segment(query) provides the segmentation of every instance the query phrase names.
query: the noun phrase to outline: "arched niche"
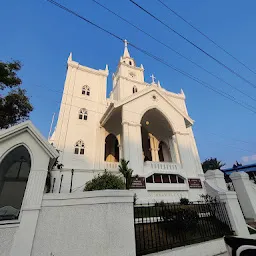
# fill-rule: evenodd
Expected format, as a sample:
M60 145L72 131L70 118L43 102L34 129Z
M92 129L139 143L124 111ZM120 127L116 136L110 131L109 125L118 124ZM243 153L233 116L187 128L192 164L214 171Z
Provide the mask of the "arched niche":
M17 219L21 208L26 187L31 167L31 160L30 153L24 145L20 145L11 150L2 160L0 164L0 220L10 220Z

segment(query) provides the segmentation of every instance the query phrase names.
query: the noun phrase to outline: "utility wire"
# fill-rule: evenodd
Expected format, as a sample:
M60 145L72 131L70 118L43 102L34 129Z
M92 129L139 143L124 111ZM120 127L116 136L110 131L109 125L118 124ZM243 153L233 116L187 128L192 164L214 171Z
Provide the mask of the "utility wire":
M239 92L245 96L253 100L254 101L256 101L256 99L250 95L241 90L237 88L220 77L216 75L210 71L206 69L181 53L177 51L170 46L166 44L150 34L140 28L121 16L111 10L102 4L95 0L91 0L95 3L114 15L127 23L141 32L157 42L164 46L170 50L174 52L178 55L187 60L199 68L203 70L209 74L216 78L220 81L228 85L235 90Z
M219 64L232 73L250 85L255 88L256 88L256 85L255 85L251 82L232 69L230 68L226 65L204 50L200 47L181 34L165 23L158 18L154 15L138 4L134 1L132 0L128 0L140 9L156 20L169 29L177 35L196 48L207 56L212 59Z
M66 103L52 99L46 98L49 100L56 102L60 104L65 104L63 105L71 106L76 108L81 109L81 106L78 106L71 104ZM60 90L55 90L49 87L40 85L35 85L39 87L53 92L62 93L62 91ZM251 144L252 142L241 140L233 137L229 137L232 141L240 142L248 144ZM206 134L211 135L213 135L219 137L227 138L227 136L224 134L217 134L213 132L206 132ZM76 96L69 94L64 93L62 94L68 95L73 97L82 99L88 101L88 100L91 101L91 100L82 97ZM87 109L90 112L94 112L98 114L100 112ZM192 129L197 132L198 132L198 129ZM35 95L37 96L36 97L41 98L43 97L39 96ZM100 103L100 104L105 105L107 104ZM136 112L132 112L137 114L139 114ZM59 111L54 111L57 112Z
M180 73L194 81L204 86L217 93L230 100L254 113L256 113L252 106L244 102L242 102L242 104L236 100L233 96L227 93L213 87L209 84L203 81L184 71L179 69L160 58L131 43L129 43L130 46L134 48L148 56L158 61L179 73ZM98 28L108 34L123 42L124 40L119 36L109 31L90 21L82 16L62 5L52 0L46 0L49 2L66 11L76 16L90 24Z
M218 44L212 39L196 27L188 21L175 11L172 9L166 4L162 1L160 0L156 0L159 2L174 14L186 23L191 27L198 32L207 39L220 49L223 51L235 60L246 68L253 73L256 74L256 72L254 71L241 61L229 52L223 48L223 47Z
M55 102L60 103L67 106L71 106L76 108L81 109L81 106L77 106L75 105L62 102L52 99L48 98L44 98L40 95L35 95L32 97L37 97L38 99L42 99L47 101L53 103ZM254 152L248 149L240 148L236 147L236 145L234 144L228 144L220 142L224 146L236 149L242 151L253 153L255 153ZM234 139L232 138L233 141L248 143L250 143L251 142L242 141L244 140ZM212 134L217 136L220 137L221 137L221 135L215 134L217 133L206 132L207 134L212 135ZM86 109L88 110L88 114L90 114L90 112L94 112L98 114L100 112ZM215 143L213 144L219 143L219 142L213 141L209 141L209 143ZM44 87L47 89L48 89L48 87ZM222 136L223 137L224 137L224 133ZM90 119L90 116L89 117ZM225 137L226 139L226 136Z

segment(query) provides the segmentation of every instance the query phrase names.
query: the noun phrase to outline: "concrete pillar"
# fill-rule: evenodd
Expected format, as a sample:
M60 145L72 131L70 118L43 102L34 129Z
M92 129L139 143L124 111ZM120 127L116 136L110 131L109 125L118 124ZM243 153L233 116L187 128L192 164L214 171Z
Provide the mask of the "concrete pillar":
M130 155L129 140L129 124L127 122L123 122L122 124L123 130L123 155L124 159L128 160L130 159Z
M123 145L124 159L130 161L129 166L130 168L134 170L134 174L139 174L139 175L143 174L143 159L142 148L141 129L141 125L139 124L132 124L127 122L123 122L125 123L122 123L123 127Z
M225 203L226 208L231 225L237 236L246 237L250 237L250 235L242 212L238 201L236 193L232 191L226 191L224 192L219 192L218 194L220 201Z
M173 146L173 152L172 156L173 158L173 162L175 162L181 164L180 156L180 152L179 151L177 139L176 135L173 135L171 141L171 142Z
M244 217L237 198L236 192L230 191L227 190L226 184L224 178L224 174L219 170L210 170L206 172L205 177L205 186L207 194L208 194L214 198L216 197L216 198L225 203L226 208L231 225L233 230L235 231L236 235L243 237L250 237L250 236Z
M21 221L18 229L14 237L13 244L11 249L10 256L27 256L31 255L31 252L35 233L39 214L39 210L41 209L41 205L45 183L47 174L47 170L31 170L30 172L26 190L21 211Z
M231 179L233 183L239 201L243 212L245 217L246 218L256 220L256 192L254 188L253 189L254 184L249 180L249 177L247 173L243 172L233 172L230 176Z
M223 190L226 190L227 192L227 187L224 177L224 173L217 169L215 170L208 170L205 174L205 179L212 182L219 188Z

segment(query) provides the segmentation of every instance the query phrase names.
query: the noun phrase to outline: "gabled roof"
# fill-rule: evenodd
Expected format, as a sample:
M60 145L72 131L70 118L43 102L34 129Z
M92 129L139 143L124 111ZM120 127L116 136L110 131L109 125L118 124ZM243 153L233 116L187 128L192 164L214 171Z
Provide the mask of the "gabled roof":
M194 122L194 120L192 119L184 112L172 102L169 99L158 87L152 85L152 86L149 87L134 94L120 101L113 103L110 104L100 121L101 125L102 124L106 122L108 118L114 110L140 97L153 91L157 92L167 103L181 115L183 116L186 121L192 125Z
M0 142L1 142L24 132L28 132L37 142L43 149L51 158L57 158L59 155L55 148L50 144L47 141L41 134L37 128L33 125L31 121L26 121L19 124L13 126L7 129L4 129L0 130Z

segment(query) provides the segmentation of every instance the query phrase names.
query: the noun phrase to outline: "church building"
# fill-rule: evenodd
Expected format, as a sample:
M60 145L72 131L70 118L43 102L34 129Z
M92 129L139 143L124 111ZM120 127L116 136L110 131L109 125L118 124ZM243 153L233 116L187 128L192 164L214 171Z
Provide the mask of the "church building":
M124 51L118 64L116 72L112 76L112 90L108 99L107 95L107 78L109 74L108 66L103 70L98 70L83 66L73 60L71 53L67 62L67 72L57 125L50 141L60 153L59 161L64 167L60 170L56 169L53 174L55 184L54 189L58 191L61 183L61 192L69 192L71 178L73 190L83 190L85 183L106 169L118 174L118 165L121 158L130 161L129 166L145 183L145 187L136 190L137 196L148 201L155 200L176 201L183 197L193 200L199 200L198 194L204 193L201 187L203 174L195 140L192 129L193 121L188 114L185 102L185 96L182 90L179 94L170 92L161 87L160 82L156 82L155 77L151 76L152 80L150 84L145 82L143 65L137 66L134 58L132 58L128 50L127 41L125 41Z

